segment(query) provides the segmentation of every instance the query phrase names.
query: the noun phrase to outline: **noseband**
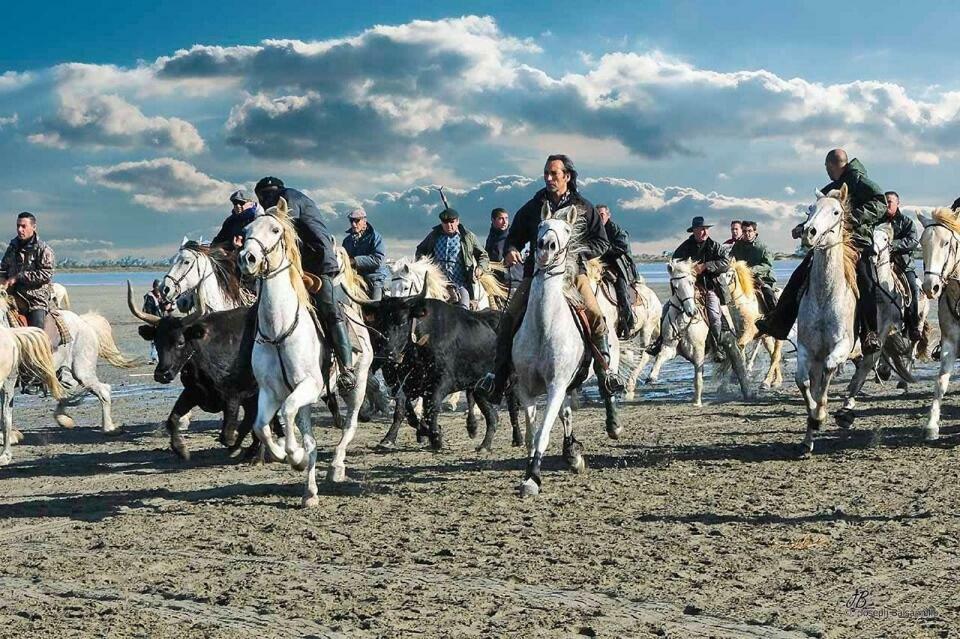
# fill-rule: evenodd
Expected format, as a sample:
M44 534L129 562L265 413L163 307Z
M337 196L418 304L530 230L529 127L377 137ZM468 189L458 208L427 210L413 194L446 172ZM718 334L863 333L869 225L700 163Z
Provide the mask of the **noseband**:
M263 265L260 270L260 272L256 277L260 280L270 279L291 268L292 262L287 259L286 264L275 270L271 270L270 265L269 256L279 248L284 247L284 239L282 233L277 242L268 249L259 238L252 236L245 238L245 242L247 241L255 243L261 249L263 261ZM268 216L276 219L274 215L265 214L264 217Z
M180 284L183 282L193 269L192 265L178 278L173 278L169 273L164 276L163 280L170 280L174 291L173 299L178 298L184 291L181 290ZM196 257L195 263L198 276L200 278L195 288L199 288L203 283L212 274L212 270L205 275L201 275L200 266L201 258L206 258L206 256L198 252L187 249L180 250L186 250Z
M550 262L542 266L537 265L536 273L543 273L544 277L546 278L561 274L566 271L565 266L566 258L569 246L569 239L568 243L558 250ZM540 239L545 238L550 232L556 236L558 245L559 245L559 237L554 229L548 229Z

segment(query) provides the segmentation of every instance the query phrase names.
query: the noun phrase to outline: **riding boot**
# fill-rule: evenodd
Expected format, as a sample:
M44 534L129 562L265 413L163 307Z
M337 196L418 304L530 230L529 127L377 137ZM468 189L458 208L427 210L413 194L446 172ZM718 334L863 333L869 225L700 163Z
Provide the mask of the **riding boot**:
M663 339L662 335L658 335L654 342L652 343L645 349L647 354L651 356L656 357L660 352L662 348L663 343Z
M352 358L352 349L345 321L340 320L334 323L332 329L332 335L335 355L339 366L339 371L338 386L341 392L345 393L351 391L356 385L356 375L353 369Z
M764 311L768 312L774 309L778 303L772 287L765 282L760 285L760 292L764 307Z
M877 310L876 287L876 277L873 264L864 251L856 268L856 276L859 295L857 308L861 324L861 347L864 354L871 354L880 350L882 346L877 334L878 315Z
M501 317L498 328L496 346L494 369L478 382L475 388L475 392L491 404L496 406L500 404L511 377L512 367L512 354L513 338L520 325L525 312L530 289L531 279L524 278L513 293Z
M630 304L629 297L628 284L625 278L619 276L614 285L617 300L618 314L618 320L617 324L619 337L626 339L633 335L635 328L635 318Z
M603 360L602 363L595 358L594 369L598 379L598 383L610 396L624 391L625 387L616 375L610 373L608 367L610 363L610 350L608 340L606 334L599 335L591 334L591 341Z
M802 289L806 282L808 277L813 258L813 251L810 250L792 274L775 307L755 322L759 333L768 335L781 340L786 339L798 315Z
M745 363L743 358L743 354L738 345L736 340L736 336L730 331L724 331L720 338L720 342L722 349L731 363L738 380L744 399L749 399L750 393L748 386L749 381Z
M720 329L711 326L709 330L708 336L710 340L714 356L714 360L717 364L726 361L726 354L723 346L721 333Z

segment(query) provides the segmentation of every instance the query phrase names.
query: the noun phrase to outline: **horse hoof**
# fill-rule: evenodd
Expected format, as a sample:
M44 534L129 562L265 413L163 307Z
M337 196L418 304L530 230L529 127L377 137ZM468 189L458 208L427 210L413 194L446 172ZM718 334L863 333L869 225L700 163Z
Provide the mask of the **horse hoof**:
M75 427L75 422L73 418L67 415L56 415L55 418L56 423L60 426L67 429L71 429Z
M345 481L346 477L345 470L345 466L331 466L328 470L327 477L327 481L333 483L340 483Z
M691 404L695 407L702 407L702 401L695 401Z
M854 423L855 419L855 416L852 410L848 409L842 409L835 414L835 421L838 427L844 430L850 429Z
M475 452L479 453L483 452L492 453L492 444L485 442L480 444L480 445L476 447Z
M384 452L394 451L397 447L395 441L384 439L375 446L376 450Z
M931 442L939 440L939 429L937 428L931 429L926 427L923 432L924 441Z
M519 486L519 494L520 498L535 497L540 494L540 486L532 479L527 479Z
M619 440L623 430L621 426L618 425L612 428L608 427L606 431L609 439L614 440Z
M4 466L10 464L12 460L12 455L8 454L4 454L0 455L0 466Z
M186 446L182 444L179 445L171 444L171 449L181 460L186 461L190 461L190 453Z
M318 507L320 502L318 495L314 495L310 496L305 496L302 501L302 507L306 509Z
M24 439L24 434L20 431L14 428L11 433L11 445L15 445L21 443Z

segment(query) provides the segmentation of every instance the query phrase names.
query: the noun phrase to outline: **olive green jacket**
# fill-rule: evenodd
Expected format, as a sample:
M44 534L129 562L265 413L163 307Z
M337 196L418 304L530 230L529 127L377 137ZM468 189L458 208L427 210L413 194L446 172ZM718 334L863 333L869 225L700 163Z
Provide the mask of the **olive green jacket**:
M750 268L755 277L772 286L776 282L773 272L773 266L771 254L765 245L757 239L753 243L742 238L734 244L730 251L731 256L736 260L745 262Z
M833 190L838 190L843 184L847 184L854 220L853 239L858 248L872 247L872 234L875 227L884 220L886 213L886 200L883 190L867 176L866 169L857 158L850 160L840 178L823 187L820 191L826 194Z

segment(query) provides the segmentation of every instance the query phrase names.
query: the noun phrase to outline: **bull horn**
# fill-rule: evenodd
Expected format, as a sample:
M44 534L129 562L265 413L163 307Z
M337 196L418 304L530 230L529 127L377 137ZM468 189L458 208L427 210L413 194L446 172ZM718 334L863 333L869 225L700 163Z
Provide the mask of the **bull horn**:
M128 305L133 315L145 323L155 326L160 322L160 317L145 312L136 308L133 298L132 286L129 280L127 280L127 285L128 289L127 296Z
M181 320L184 326L191 324L196 321L200 319L204 314L202 310L198 309L192 312Z
M363 301L356 298L351 295L345 286L340 286L340 290L351 302L355 304L362 309L375 308L377 301Z
M427 292L429 288L429 284L430 274L428 270L424 275L423 286L421 292L416 296L420 302L427 298Z

